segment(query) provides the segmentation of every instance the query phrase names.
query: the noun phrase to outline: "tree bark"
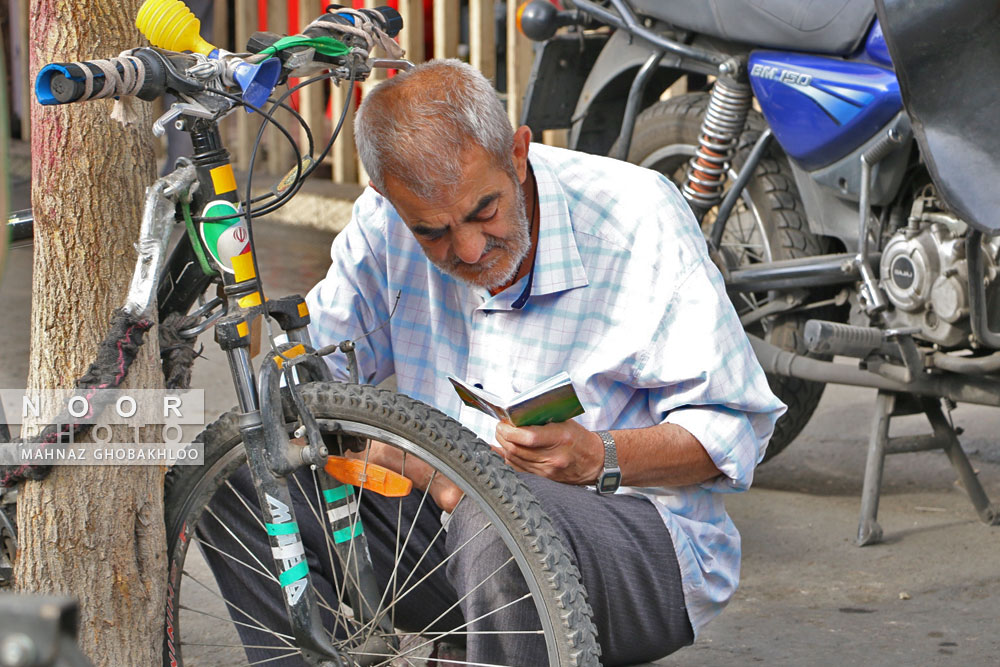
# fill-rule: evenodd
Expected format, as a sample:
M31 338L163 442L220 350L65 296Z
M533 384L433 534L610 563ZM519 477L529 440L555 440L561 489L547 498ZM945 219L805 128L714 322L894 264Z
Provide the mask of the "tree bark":
M144 190L155 178L149 105L143 103L140 122L126 129L110 118L111 100L43 108L32 100L32 202L35 230L31 353L28 384L31 389L72 387L95 356L98 343L106 334L113 309L123 306L135 261ZM165 571L165 542L162 512L163 470L160 466L56 466L46 481L25 483L17 506L20 552L14 575L17 591L75 595L81 606L79 645L96 665L154 665L161 662ZM45 63L114 57L125 49L145 43L133 23L141 0L33 0L30 9L30 59L31 81ZM150 331L123 387L161 387L162 383L155 333Z

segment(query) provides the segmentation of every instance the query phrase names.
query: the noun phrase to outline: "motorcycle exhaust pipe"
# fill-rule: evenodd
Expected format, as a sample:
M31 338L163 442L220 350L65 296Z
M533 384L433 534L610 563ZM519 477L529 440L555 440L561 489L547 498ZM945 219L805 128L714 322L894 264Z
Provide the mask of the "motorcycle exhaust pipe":
M1000 407L1000 383L988 379L948 373L934 374L923 374L908 382L858 368L850 365L814 359L780 348L752 334L747 334L759 362L766 373L816 382L873 388L886 391L947 398L959 402ZM900 377L905 373L905 369L899 367ZM889 372L896 367L889 366L884 369Z

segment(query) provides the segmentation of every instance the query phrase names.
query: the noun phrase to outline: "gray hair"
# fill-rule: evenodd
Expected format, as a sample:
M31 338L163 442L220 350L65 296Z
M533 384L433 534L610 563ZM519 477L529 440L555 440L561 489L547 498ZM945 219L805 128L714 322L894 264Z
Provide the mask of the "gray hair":
M470 145L477 145L486 151L495 165L510 174L515 173L512 155L513 131L506 112L492 85L478 70L458 60L430 60L398 74L375 87L363 100L355 120L355 137L362 164L376 188L384 194L386 177L390 175L418 197L430 199L461 180L461 157Z

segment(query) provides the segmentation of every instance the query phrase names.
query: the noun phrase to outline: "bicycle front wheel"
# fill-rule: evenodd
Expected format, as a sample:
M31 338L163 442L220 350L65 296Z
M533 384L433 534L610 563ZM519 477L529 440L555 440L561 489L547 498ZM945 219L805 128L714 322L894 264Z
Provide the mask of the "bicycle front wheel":
M527 664L519 648L533 646L553 665L597 665L599 652L591 613L575 564L531 492L492 449L451 418L409 397L367 386L317 382L299 387L303 399L325 433L384 442L400 451L404 473L407 461L420 460L461 488L465 494L452 516L443 515L426 492L415 489L406 497L389 499L358 487L351 508L366 535L381 592L375 616L390 618L390 636L375 623L359 623L350 608L351 563L345 566L335 547L315 480L324 471L303 469L289 478L296 514L306 545L311 580L325 628L337 648L358 665L436 665L469 649L469 660L485 646L492 646L493 664ZM229 412L199 435L205 446L204 466L176 466L167 473L165 511L168 545L168 595L164 660L167 665L301 664L302 656L283 616L281 590L249 476L236 412ZM473 578L456 564L488 558L493 565ZM391 650L375 656L360 649L376 633ZM469 518L456 530L457 517Z

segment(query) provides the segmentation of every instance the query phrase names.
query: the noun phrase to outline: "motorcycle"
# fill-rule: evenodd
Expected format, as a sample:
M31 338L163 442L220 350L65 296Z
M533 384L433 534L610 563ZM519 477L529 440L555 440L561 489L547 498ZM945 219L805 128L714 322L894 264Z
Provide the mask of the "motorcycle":
M710 252L774 391L790 407L775 429L765 461L791 443L813 414L827 382L877 388L876 423L869 445L857 544L870 544L882 538L876 516L885 454L944 448L984 523L1000 525L1000 509L990 502L960 446L948 413L957 401L1000 406L1000 189L1000 138L991 125L995 87L977 83L999 59L1000 9L969 0L914 3L904 0L844 0L807 4L777 0L575 0L563 10L544 0L532 0L518 9L519 30L538 44L520 121L534 130L568 129L568 148L620 158L659 171L678 186L704 230ZM924 412L934 433L905 441L887 436L891 417ZM834 355L856 359L854 366L832 361Z

